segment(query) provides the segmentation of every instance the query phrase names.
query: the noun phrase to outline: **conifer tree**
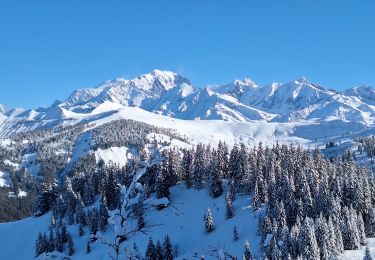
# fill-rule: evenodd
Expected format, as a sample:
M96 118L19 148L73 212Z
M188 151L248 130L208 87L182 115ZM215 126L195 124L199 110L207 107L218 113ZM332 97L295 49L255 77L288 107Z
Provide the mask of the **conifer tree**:
M64 244L62 240L61 234L58 228L56 229L55 244L55 250L57 250L59 252L63 252L64 246Z
M84 231L83 225L81 223L79 224L79 228L78 232L80 237L82 237L83 236L85 232Z
M227 195L226 198L226 216L228 219L233 217L234 215L234 210L233 206L232 201L229 195Z
M193 169L193 178L192 180L194 188L198 189L202 189L204 186L205 166L207 162L206 160L205 153L205 148L203 144L199 143L196 148L194 164Z
M114 169L111 169L109 173L108 178L106 182L105 192L107 207L108 205L108 209L112 210L118 208L119 208L120 202L120 183L114 172Z
M166 197L168 198L170 194L169 189L167 175L168 168L167 167L167 162L164 160L161 164L159 170L156 181L156 192L157 198L161 198Z
M182 165L183 177L185 181L186 188L190 189L193 185L193 181L192 179L193 177L193 166L194 150L192 149L185 149L184 152L182 160Z
M156 244L155 255L156 259L164 259L163 249L159 240L158 240Z
M233 240L236 241L239 239L239 236L236 226L234 226L233 231Z
M310 260L318 259L320 258L320 254L316 239L315 233L312 220L308 218L304 218L303 224L301 228L300 241L300 249L301 255L303 259L312 259Z
M373 259L370 253L369 248L370 247L366 246L365 255L363 259L364 260L372 260Z
M252 199L252 205L253 211L255 211L259 209L261 205L261 198L258 182L256 182L255 185L254 191Z
M145 227L144 212L143 206L142 203L136 203L138 204L134 205L134 212L137 218L137 223L138 227L140 230L144 228Z
M90 240L89 240L86 245L86 252L88 255L91 251L91 249Z
M98 229L103 232L106 231L107 228L109 215L108 212L106 205L106 202L104 198L103 197L101 204L100 203L99 214L98 225Z
M46 241L47 250L45 251L51 252L55 250L55 238L53 233L53 229L51 228L50 227L48 241L47 239L43 239Z
M244 245L245 251L244 249L244 254L242 258L244 260L251 260L253 259L251 255L250 246L250 244L248 240L246 240Z
M211 163L209 181L209 194L214 198L219 197L223 192L223 187L222 182L220 178L220 175L222 175L221 163L219 161L217 157L217 153L213 153L213 159Z
M70 234L68 234L67 239L67 244L68 242L67 248L69 257L70 256L72 256L75 252L74 244L72 238Z
M208 208L206 213L205 216L205 229L207 233L208 233L213 231L215 227L214 226L213 218L212 217L210 208Z
M38 237L36 241L35 248L35 255L36 257L43 253L43 251L44 253L46 249L45 246L45 241L43 240L43 236L41 232L39 232Z
M95 208L94 208L91 213L90 228L91 240L94 241L96 240L96 234L98 230L98 220L99 222L98 210Z
M150 238L147 246L146 253L146 259L149 260L157 260L156 257L156 249L153 243L152 238Z
M173 260L173 252L172 247L169 236L167 234L164 239L163 247L164 247L165 260Z

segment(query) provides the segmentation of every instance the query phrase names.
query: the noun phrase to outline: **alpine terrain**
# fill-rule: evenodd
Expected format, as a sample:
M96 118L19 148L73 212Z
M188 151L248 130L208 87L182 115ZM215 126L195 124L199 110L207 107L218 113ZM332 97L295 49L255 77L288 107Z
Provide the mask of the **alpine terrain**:
M96 87L75 90L65 101L56 100L51 106L31 109L9 108L0 104L0 234L0 259L143 259L152 260L167 259L369 259L375 255L375 180L373 174L375 150L375 88L367 85L354 87L341 92L321 86L302 78L283 83L258 84L249 79L235 80L227 84L202 87L193 85L189 79L175 72L155 70L132 79L119 78L104 82Z

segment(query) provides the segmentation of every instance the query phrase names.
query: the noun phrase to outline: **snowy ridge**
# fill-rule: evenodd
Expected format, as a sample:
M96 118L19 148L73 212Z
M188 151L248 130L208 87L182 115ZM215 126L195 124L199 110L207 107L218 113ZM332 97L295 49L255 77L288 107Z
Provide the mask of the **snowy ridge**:
M245 122L260 121L285 123L296 122L308 125L311 120L322 123L329 121L341 121L347 124L361 124L365 127L373 127L375 115L375 90L370 86L355 87L342 92L331 90L302 78L286 83L274 83L266 85L259 85L249 79L236 80L231 83L218 86L210 86L203 88L196 87L186 78L174 72L155 70L151 72L132 79L116 79L104 82L95 88L79 89L75 91L63 102L57 101L49 107L27 110L18 108L9 110L3 106L0 106L0 136L6 136L13 133L43 127L49 127L64 124L78 117L83 117L95 114L119 110L123 107L138 107L153 113L186 120L222 120L232 122Z

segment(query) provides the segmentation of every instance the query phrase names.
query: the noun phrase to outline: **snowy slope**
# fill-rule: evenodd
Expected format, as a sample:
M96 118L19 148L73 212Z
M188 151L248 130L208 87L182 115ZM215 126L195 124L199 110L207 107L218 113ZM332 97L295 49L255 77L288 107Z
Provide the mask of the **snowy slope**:
M269 123L265 121L239 122L227 122L219 120L183 120L155 114L136 107L122 107L121 109L113 110L99 114L87 114L77 115L65 124L77 124L83 122L88 122L93 123L98 126L111 121L121 119L130 119L150 124L159 127L176 129L179 133L188 137L190 142L195 143L201 142L206 143L217 144L220 140L225 141L232 146L236 142L243 142L252 146L261 141L267 144L273 144L276 140L288 144L292 143L303 144L309 142L309 139L300 138L293 135L294 128L303 125L298 123ZM106 106L109 107L107 102Z
M34 259L35 251L35 239L40 231L44 232L48 230L48 226L50 222L51 214L47 214L36 219L32 217L24 219L20 221L8 223L0 223L0 234L7 234L0 236L0 259Z
M102 161L107 164L111 163L119 165L119 167L123 167L126 166L128 159L130 159L133 157L126 147L110 147L112 148L104 149L98 149L95 153L95 157L97 162Z
M228 221L225 216L225 199L223 195L213 200L205 190L198 191L191 189L187 190L182 184L171 188L171 206L161 211L153 210L147 212L145 220L149 224L158 225L148 233L130 237L126 243L129 248L136 242L140 252L144 252L150 236L155 241L162 240L166 234L170 236L172 243L178 244L179 259L192 259L196 252L198 256L205 256L205 259L217 259L217 250L221 249L239 258L242 256L244 240L250 240L252 253L260 256L259 242L260 238L256 234L257 219L258 213L253 213L249 206L251 202L248 197L239 197L234 202L235 216ZM0 259L11 259L15 257L25 260L34 258L34 244L39 231L47 231L51 215L47 214L41 217L35 218L31 217L17 222L0 224L0 234L10 234L6 236L0 236ZM88 238L88 229L83 237L78 237L78 225L69 227L77 250L72 259L111 259L109 254L110 250L107 246L96 242L92 245L92 251L89 255L84 251ZM209 234L204 232L203 215L208 207L211 209L214 221L215 231ZM232 233L235 225L239 231L239 240L233 242ZM110 231L105 235L110 236Z

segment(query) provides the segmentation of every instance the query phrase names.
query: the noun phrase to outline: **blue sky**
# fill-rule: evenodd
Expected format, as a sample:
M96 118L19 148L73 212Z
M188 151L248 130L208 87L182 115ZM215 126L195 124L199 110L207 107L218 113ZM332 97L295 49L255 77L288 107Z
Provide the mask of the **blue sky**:
M248 77L261 84L273 81L285 82L303 76L314 82L340 90L356 85L367 84L375 85L375 1L333 0L328 1L312 0L255 1L185 0L136 0L132 1L72 0L57 1L45 0L26 1L12 0L0 0L0 102L10 107L34 107L51 104L55 99L65 99L74 89L94 86L105 80L117 77L131 77L148 72L156 68L176 71L188 76L196 86L225 83L237 78Z

